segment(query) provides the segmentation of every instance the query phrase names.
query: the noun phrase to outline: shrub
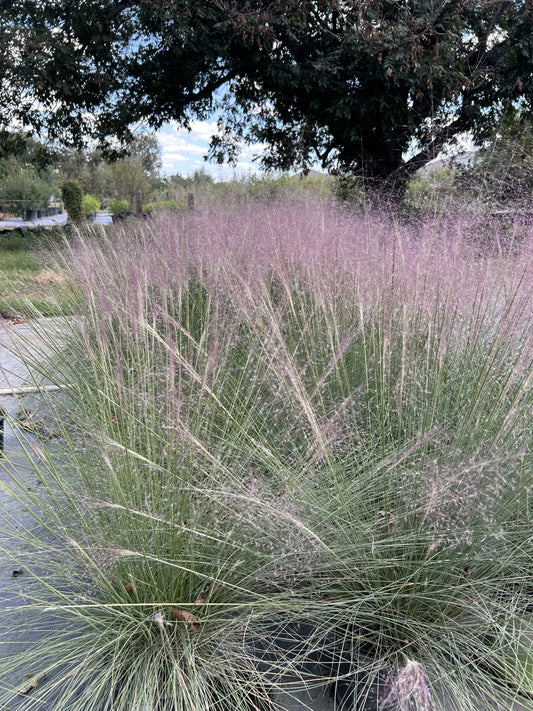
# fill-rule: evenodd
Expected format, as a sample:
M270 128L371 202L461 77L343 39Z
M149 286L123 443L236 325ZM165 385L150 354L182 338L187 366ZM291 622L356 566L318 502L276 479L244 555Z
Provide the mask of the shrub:
M421 216L426 219L434 215L441 215L449 202L453 202L455 206L459 205L460 196L454 185L456 171L452 168L446 168L440 167L423 174L416 174L409 182L403 202L403 206L412 215Z
M42 208L47 205L52 193L52 189L48 183L37 176L33 170L16 167L10 170L0 183L0 199L4 206L23 217L27 210Z
M249 179L247 189L249 196L256 200L267 201L273 201L282 199L289 200L326 202L331 194L332 180L327 174L312 174L306 175L302 174L295 175L283 174L279 175L253 176Z
M85 194L82 199L81 210L83 214L88 216L98 211L100 206L100 201L93 196L89 194Z
M459 176L459 189L466 193L471 200L483 201L492 209L521 209L530 212L533 193L533 129L525 117L518 112L517 116L512 114L495 129L494 134L482 149L477 152L471 165L463 169Z
M76 180L67 180L61 185L62 199L69 218L74 224L80 221L83 214L82 209L83 191L80 183Z
M109 208L114 216L118 217L124 213L128 209L129 203L127 199L116 198L109 201Z
M145 204L144 207L144 211L149 214L152 214L159 211L167 209L180 211L186 209L187 205L184 200L170 199L165 200L161 200Z
M342 174L334 176L333 189L333 194L339 204L346 206L360 206L364 204L365 200L365 191L361 179L357 176L350 174Z

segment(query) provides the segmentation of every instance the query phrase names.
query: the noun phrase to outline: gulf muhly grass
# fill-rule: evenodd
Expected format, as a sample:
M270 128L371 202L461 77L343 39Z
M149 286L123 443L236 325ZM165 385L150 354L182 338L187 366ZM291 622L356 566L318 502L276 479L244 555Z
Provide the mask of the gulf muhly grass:
M23 607L12 606L7 627L44 629L3 664L1 686L7 703L28 666L43 681L19 699L20 708L40 708L47 699L54 709L271 709L306 686L326 685L338 709L380 708L415 709L531 709L533 689L531 638L532 585L531 466L532 345L530 332L533 234L524 230L507 249L490 249L499 234L472 235L472 225L460 219L408 228L375 215L363 217L326 208L283 203L158 218L153 224L130 224L109 234L87 234L63 251L62 259L83 294L84 309L62 324L56 338L45 328L46 358L33 358L34 373L69 386L54 406L63 434L53 447L41 446L38 465L44 492L21 492L34 523L11 531L10 552L34 577L27 582Z

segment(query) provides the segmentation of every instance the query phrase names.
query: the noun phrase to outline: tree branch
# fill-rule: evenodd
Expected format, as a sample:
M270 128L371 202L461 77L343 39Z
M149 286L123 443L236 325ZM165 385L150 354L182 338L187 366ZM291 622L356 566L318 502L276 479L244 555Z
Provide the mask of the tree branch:
M125 0L117 5L109 12L105 16L105 20L111 20L113 19L125 10L137 5L143 4L143 0Z
M188 94L184 99L187 104L203 100L208 98L212 95L214 91L222 86L227 82L236 77L239 73L238 69L234 69L221 76L220 76L205 84L196 92Z
M421 151L399 167L392 175L393 178L404 172L408 175L411 175L426 164L436 155L441 151L444 146L451 138L467 128L465 120L460 116L450 124L442 128L431 142Z
M500 42L492 47L489 51L487 47L489 37L495 31L499 21L511 4L508 0L503 0L499 4L485 31L478 37L478 47L468 54L466 60L467 66L471 69L494 65L497 59L496 52L504 43Z

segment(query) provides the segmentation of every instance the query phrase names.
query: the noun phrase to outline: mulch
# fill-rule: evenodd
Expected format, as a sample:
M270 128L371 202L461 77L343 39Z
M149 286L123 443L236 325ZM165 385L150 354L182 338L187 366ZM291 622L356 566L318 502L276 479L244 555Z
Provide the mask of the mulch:
M7 323L12 325L16 325L21 324L25 322L25 318L16 316L10 317L4 317L0 316L0 322Z

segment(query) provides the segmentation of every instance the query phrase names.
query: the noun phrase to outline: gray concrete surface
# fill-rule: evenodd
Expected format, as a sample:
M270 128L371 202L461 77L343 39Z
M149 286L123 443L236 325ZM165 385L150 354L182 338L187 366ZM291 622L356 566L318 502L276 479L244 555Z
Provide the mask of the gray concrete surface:
M25 334L29 339L29 330L26 324L13 325L6 321L0 319L0 391L4 391L10 388L16 388L28 384L30 375L21 357L21 352L25 351Z
M61 327L65 320L62 316L34 320L31 325L25 322L13 324L7 320L0 319L0 397L6 396L7 391L16 391L21 388L46 385L37 371L30 372L25 364L27 358L33 359L37 363L51 350L46 345L48 332L50 336L50 346L56 340L61 331Z
M23 647L34 642L31 638L36 630L29 630L26 636L22 637L12 627L14 621L24 615L30 577L17 557L24 557L24 544L17 532L32 529L35 523L30 511L31 503L23 501L24 491L38 491L40 486L38 460L31 447L38 445L37 437L21 428L18 415L21 409L21 401L17 396L1 394L0 403L4 416L4 428L3 448L0 454L0 658L9 659ZM34 381L32 375L24 364L22 355L36 349L36 344L31 342L30 330L26 324L12 326L0 320L0 393L4 393L11 388L17 391L20 387ZM13 667L13 678L1 680L5 684L26 677L25 671ZM20 699L13 698L9 706L11 711L18 709Z
M58 215L39 218L32 220L25 220L21 218L12 218L0 220L0 231L10 229L14 229L22 227L30 228L41 227L65 226L67 222L67 213L64 212ZM112 224L112 218L111 214L105 213L98 213L93 224L107 225Z

